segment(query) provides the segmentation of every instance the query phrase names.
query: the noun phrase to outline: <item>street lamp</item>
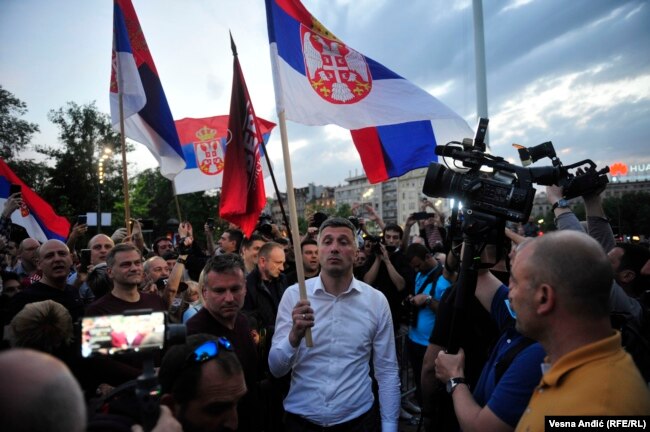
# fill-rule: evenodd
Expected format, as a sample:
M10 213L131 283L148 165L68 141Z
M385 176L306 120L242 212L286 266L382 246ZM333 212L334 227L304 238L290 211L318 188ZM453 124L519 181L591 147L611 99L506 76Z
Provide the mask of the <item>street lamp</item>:
M97 203L97 234L101 233L101 188L104 182L104 162L112 157L112 149L108 147L104 147L99 156L98 169L98 174Z

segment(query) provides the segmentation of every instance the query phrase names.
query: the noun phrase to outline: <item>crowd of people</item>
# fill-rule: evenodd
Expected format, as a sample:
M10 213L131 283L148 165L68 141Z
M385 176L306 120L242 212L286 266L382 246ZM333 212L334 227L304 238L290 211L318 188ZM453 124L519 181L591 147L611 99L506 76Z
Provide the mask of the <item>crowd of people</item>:
M369 232L363 218L314 214L300 244L301 257L296 261L291 243L276 226L264 220L248 238L235 225L217 234L212 223L205 223L206 245L199 245L190 222L180 222L176 237L163 236L146 245L139 222L134 220L132 233L121 227L112 234L98 234L82 245L88 226L75 223L66 242L13 237L10 216L22 205L20 193L9 196L0 218L0 264L3 270L0 315L4 328L0 367L0 430L145 430L168 431L398 431L400 414L406 406L428 431L543 431L546 416L647 415L650 411L649 373L641 352L626 353L628 328L649 339L650 252L648 245L616 243L598 193L583 197L588 219L583 225L567 207L553 206L558 230L540 236L533 229L510 230L500 223L483 234L470 233L452 222L428 201L402 225L384 223L371 206L367 210L382 232ZM166 328L129 329L121 320L119 339L89 318L165 312ZM416 385L413 396L403 394L399 371L409 367ZM546 193L551 205L562 198L562 188L549 186ZM404 357L399 349L401 334L406 334ZM186 336L172 341L171 327ZM94 322L95 327L82 329L82 322Z

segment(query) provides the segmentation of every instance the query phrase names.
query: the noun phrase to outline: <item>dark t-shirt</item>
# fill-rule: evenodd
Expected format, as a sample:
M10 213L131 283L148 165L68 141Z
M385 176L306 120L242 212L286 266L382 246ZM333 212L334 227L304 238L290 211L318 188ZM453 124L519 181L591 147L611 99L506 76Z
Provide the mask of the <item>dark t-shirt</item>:
M85 315L88 316L114 315L121 314L128 310L151 309L154 311L165 311L166 307L161 297L157 294L145 293L140 293L140 299L136 302L130 302L117 298L112 293L108 293L87 306Z
M83 301L80 299L78 290L67 284L63 290L57 289L38 281L30 285L26 288L18 292L12 299L9 305L7 315L4 319L5 324L9 323L14 316L22 310L25 305L32 303L48 300L52 300L64 306L70 313L74 322L84 314L84 308Z
M191 318L186 323L188 335L204 333L227 338L232 344L235 352L242 366L248 391L238 406L239 420L239 430L250 431L262 430L260 424L262 415L258 389L260 376L260 368L256 345L253 340L248 320L245 315L240 312L237 317L234 328L231 330L215 319L204 306Z
M402 316L402 302L411 291L412 293L415 279L415 274L408 262L404 254L398 250L390 255L390 261L396 270L403 278L405 282L405 286L403 290L399 291L391 279L386 264L380 263L378 272L374 282L370 285L382 292L386 297L388 301L395 329L399 328ZM380 258L374 255L368 257L363 273L365 275L372 266L375 260Z

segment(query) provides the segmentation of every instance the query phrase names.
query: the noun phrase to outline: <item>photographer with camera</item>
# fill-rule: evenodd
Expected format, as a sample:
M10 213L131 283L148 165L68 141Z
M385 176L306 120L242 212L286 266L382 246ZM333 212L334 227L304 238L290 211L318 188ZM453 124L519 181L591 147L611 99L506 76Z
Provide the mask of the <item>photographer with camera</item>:
M410 214L405 223L404 234L401 247L404 251L408 247L410 239L410 232L413 225L417 222L419 229L419 236L427 248L432 251L439 246L443 246L446 240L447 232L444 227L445 219L444 214L437 209L434 204L425 198L423 198L420 205L422 211ZM435 213L427 213L425 209L431 208Z
M416 272L414 291L404 300L409 307L409 319L408 348L409 360L413 369L413 375L416 386L416 398L418 405L422 407L421 378L421 373L424 356L428 345L428 341L435 324L439 301L455 279L454 274L443 267L443 264L437 261L432 253L422 244L411 244L406 251L406 257L411 267Z
M402 240L403 232L402 228L397 224L389 223L384 228L382 238L366 238L366 242L372 243L372 255L367 258L366 269L363 281L381 291L386 297L389 303L395 331L397 331L401 322L400 311L402 301L411 290L414 280L414 274L405 256L399 248Z

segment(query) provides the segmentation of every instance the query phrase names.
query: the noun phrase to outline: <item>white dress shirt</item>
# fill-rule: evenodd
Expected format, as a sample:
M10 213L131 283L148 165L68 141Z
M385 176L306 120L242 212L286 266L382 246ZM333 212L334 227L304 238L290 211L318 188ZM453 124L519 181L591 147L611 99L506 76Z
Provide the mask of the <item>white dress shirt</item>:
M391 314L387 300L381 292L354 278L349 288L338 297L325 292L320 276L306 280L306 291L314 313L314 327L312 327L313 347L307 348L303 339L298 347L292 347L288 338L292 325L292 311L299 299L298 284L293 285L285 291L279 306L269 359L270 372L278 378L292 370L290 391L284 401L285 410L322 426L331 426L351 420L367 412L372 406L374 399L371 387L370 368L369 364L372 356L375 377L379 385L379 398L382 426L384 432L397 430L400 407L400 382Z

